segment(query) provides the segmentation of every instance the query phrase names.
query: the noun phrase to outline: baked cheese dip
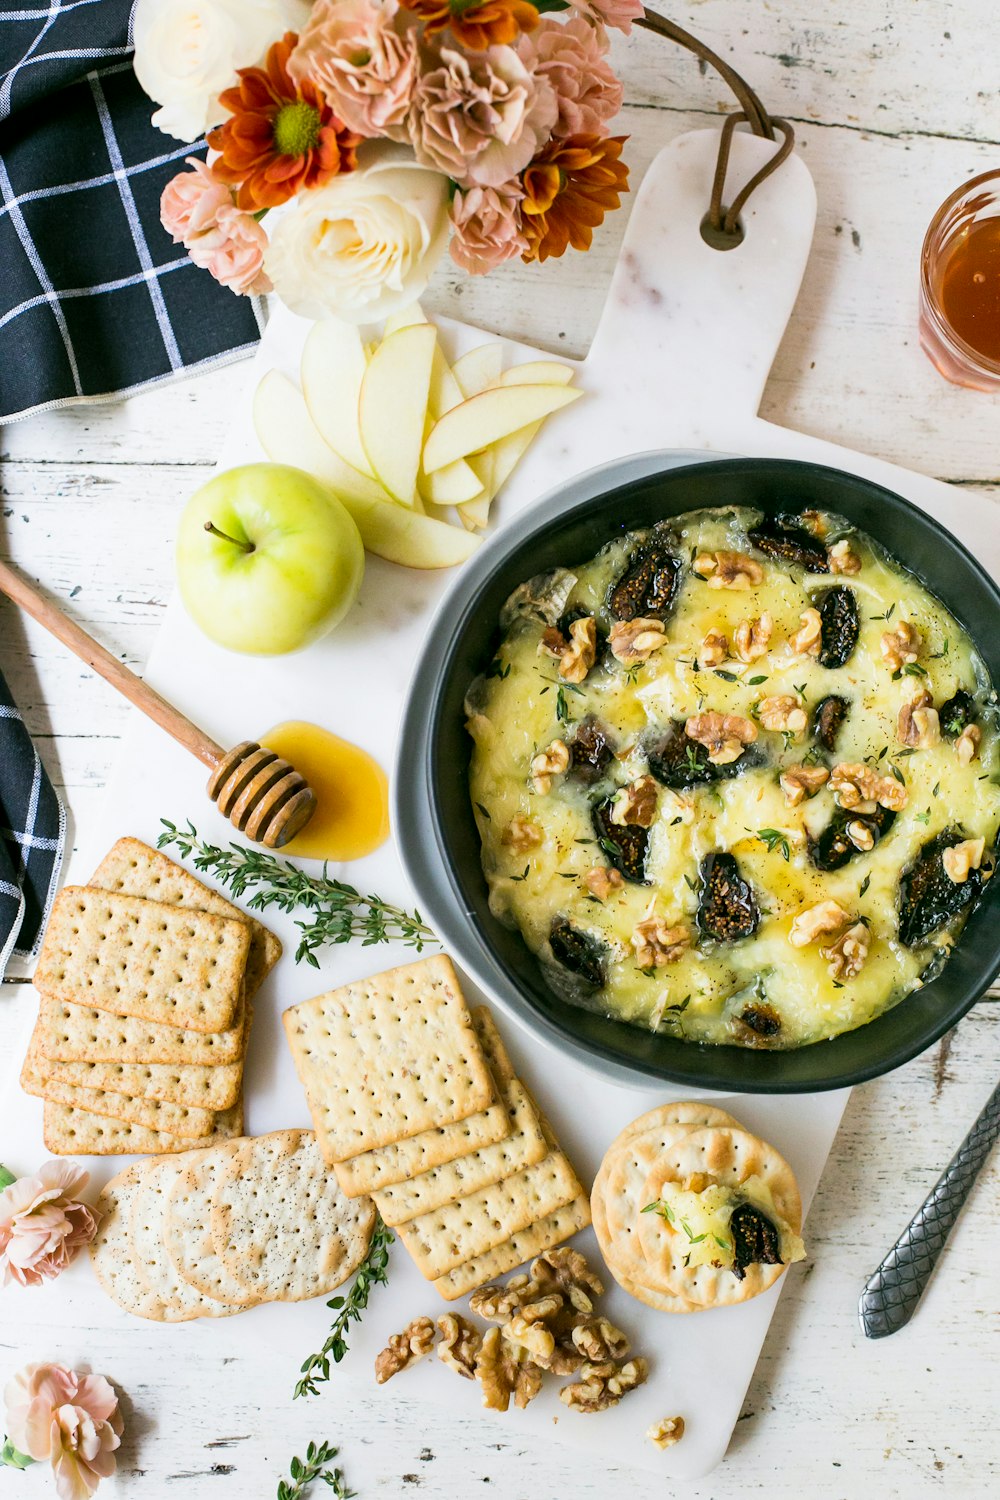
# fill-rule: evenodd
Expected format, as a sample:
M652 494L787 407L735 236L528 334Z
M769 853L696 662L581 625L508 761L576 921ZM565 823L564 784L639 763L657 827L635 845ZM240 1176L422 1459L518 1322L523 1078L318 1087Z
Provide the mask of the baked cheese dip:
M870 1022L938 971L991 874L1000 813L996 698L984 665L967 633L937 599L867 535L827 512L765 518L754 510L714 507L620 536L580 567L552 571L519 586L501 613L502 642L488 671L470 688L471 788L493 914L519 930L560 997L631 1023L698 1042L792 1049Z

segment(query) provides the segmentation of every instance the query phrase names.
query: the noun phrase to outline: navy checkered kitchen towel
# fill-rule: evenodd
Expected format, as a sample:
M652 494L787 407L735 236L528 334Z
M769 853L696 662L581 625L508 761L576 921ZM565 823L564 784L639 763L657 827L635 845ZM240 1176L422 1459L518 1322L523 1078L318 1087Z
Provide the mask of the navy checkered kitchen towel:
M29 957L36 951L57 884L65 837L65 814L3 680L0 675L0 977L11 955Z
M0 0L0 422L66 403L106 399L249 352L259 337L261 311L256 299L235 296L189 262L182 246L174 245L159 223L159 200L166 182L182 168L185 156L204 156L205 144L182 145L150 124L154 104L143 93L132 71L130 37L131 0Z

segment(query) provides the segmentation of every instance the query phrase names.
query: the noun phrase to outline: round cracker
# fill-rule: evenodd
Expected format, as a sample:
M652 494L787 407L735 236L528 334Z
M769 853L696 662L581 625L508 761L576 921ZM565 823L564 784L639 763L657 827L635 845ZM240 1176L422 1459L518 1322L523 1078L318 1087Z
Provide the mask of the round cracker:
M267 1300L298 1301L329 1293L348 1279L366 1255L375 1223L375 1205L369 1197L350 1198L342 1191L335 1172L325 1162L313 1131L286 1130L251 1139L231 1159L216 1185L211 1208L212 1235L224 1268L235 1278Z
M186 1159L182 1156L155 1161L149 1167L132 1196L129 1222L131 1239L136 1258L137 1273L149 1291L171 1310L177 1322L200 1317L230 1316L241 1309L205 1295L179 1274L164 1246L165 1221L170 1193L179 1175L186 1170Z
M591 1200L592 1223L608 1269L619 1286L633 1297L661 1311L672 1313L684 1313L698 1310L683 1297L676 1294L661 1292L645 1286L619 1269L604 1251L604 1245L609 1241L602 1191L596 1179Z
M179 1173L171 1189L163 1221L164 1243L168 1256L179 1277L205 1296L238 1307L255 1306L262 1300L261 1296L231 1275L218 1256L211 1231L211 1199L217 1180L233 1155L239 1151L244 1143L242 1139L186 1156L187 1168Z
M111 1179L99 1196L96 1207L101 1219L98 1231L89 1248L93 1268L100 1284L109 1297L127 1313L153 1321L174 1321L168 1308L147 1286L139 1274L136 1255L129 1234L129 1217L134 1199L141 1186L150 1161L142 1161L131 1166Z
M712 1126L741 1128L739 1122L726 1111L700 1100L682 1100L655 1107L635 1119L622 1130L608 1149L608 1154L639 1136L666 1125L684 1125L694 1128L703 1128Z
M773 1147L745 1130L716 1127L689 1132L672 1143L648 1171L642 1190L648 1201L657 1201L666 1182L682 1183L695 1174L705 1174L711 1183L736 1188L752 1176L758 1176L770 1189L779 1218L797 1235L801 1230L802 1210L798 1187L790 1166ZM641 1215L638 1227L638 1241L648 1268L648 1280L703 1307L734 1305L748 1300L771 1287L785 1271L785 1264L749 1264L741 1280L727 1267L685 1266L686 1241L656 1214Z

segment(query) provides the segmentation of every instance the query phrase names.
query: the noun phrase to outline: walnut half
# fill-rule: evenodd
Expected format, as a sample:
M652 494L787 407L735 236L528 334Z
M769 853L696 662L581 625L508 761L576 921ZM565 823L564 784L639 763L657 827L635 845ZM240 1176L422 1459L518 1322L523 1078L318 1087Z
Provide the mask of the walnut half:
M377 1383L384 1383L409 1365L426 1356L433 1346L435 1334L434 1324L429 1317L420 1317L410 1322L402 1332L391 1336L388 1345L377 1356L375 1362L375 1376Z
M663 622L653 618L638 617L627 621L618 621L612 626L609 638L610 648L616 659L624 664L643 662L666 644L667 637Z
M825 900L797 914L793 920L789 934L789 942L796 948L808 946L822 936L840 932L850 921L849 914L834 900Z
M788 767L780 773L779 783L789 806L798 806L804 799L813 797L829 780L829 770L822 765L812 766L797 764Z
M637 826L649 829L655 821L660 784L650 775L645 775L615 793L610 814L610 822L617 826Z
M863 763L841 763L834 768L829 782L837 803L842 808L862 814L872 814L879 805L893 811L900 811L907 803L907 792L905 786L891 775L881 776Z
M942 854L943 867L948 878L953 884L963 884L967 881L970 871L980 869L985 849L985 839L981 838L965 840L944 850Z
M910 748L930 748L939 744L941 736L938 711L932 706L933 701L930 693L922 689L911 701L903 704L899 711L897 723L897 739L899 743Z
M644 1383L648 1375L647 1360L638 1357L619 1367L613 1363L585 1364L581 1371L581 1380L561 1389L560 1398L567 1406L582 1413L592 1413L606 1410L618 1404L624 1395Z
M797 735L804 731L808 722L807 715L798 697L790 695L777 695L763 698L757 705L757 710L761 723L766 730Z
M894 630L883 632L880 638L880 648L883 661L893 671L901 671L903 667L914 664L918 659L921 640L919 630L907 621L899 621Z
M764 574L761 564L747 555L727 550L719 550L712 553L704 553L697 556L694 562L694 572L709 584L709 588L720 589L746 590L762 582Z
M537 823L523 814L517 814L510 821L502 837L502 844L519 854L525 853L539 846L543 841L543 832Z
M572 621L569 632L570 638L569 644L559 659L559 674L562 679L572 684L582 683L596 660L597 635L596 621L591 615Z
M636 924L630 940L636 955L637 966L641 969L657 968L677 962L691 946L691 936L688 928L682 925L671 926L663 919L651 916Z
M551 791L554 776L563 774L568 770L570 763L570 750L563 740L555 739L545 749L534 756L529 764L533 789L539 794L546 795Z
M752 721L737 715L725 715L714 711L690 716L684 725L687 737L707 749L709 761L718 765L731 763L740 757L748 745L757 740L757 730Z
M828 960L828 970L831 977L838 982L855 978L860 972L867 958L870 942L870 934L866 924L859 922L847 928L830 946L820 949L821 956Z
M773 618L766 610L758 618L741 620L736 627L733 640L737 655L742 662L749 664L766 655L773 630Z
M624 879L616 869L604 866L594 866L583 875L583 882L591 896L602 902L606 901L613 891L622 889L624 885Z
M458 1374L470 1380L475 1378L476 1359L481 1343L481 1337L477 1328L465 1318L456 1314L445 1314L436 1321L442 1340L437 1347L438 1358Z

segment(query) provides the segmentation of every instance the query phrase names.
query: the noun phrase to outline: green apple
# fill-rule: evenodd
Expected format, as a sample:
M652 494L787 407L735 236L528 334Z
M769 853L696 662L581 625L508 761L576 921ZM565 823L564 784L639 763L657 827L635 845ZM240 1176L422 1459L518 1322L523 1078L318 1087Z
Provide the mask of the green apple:
M327 486L298 468L272 463L254 463L219 473L191 497L182 516L176 546L176 564L182 600L193 620L211 640L231 650L247 654L278 655L300 649L323 636L338 623L356 600L364 572L364 550L358 528L348 511Z

